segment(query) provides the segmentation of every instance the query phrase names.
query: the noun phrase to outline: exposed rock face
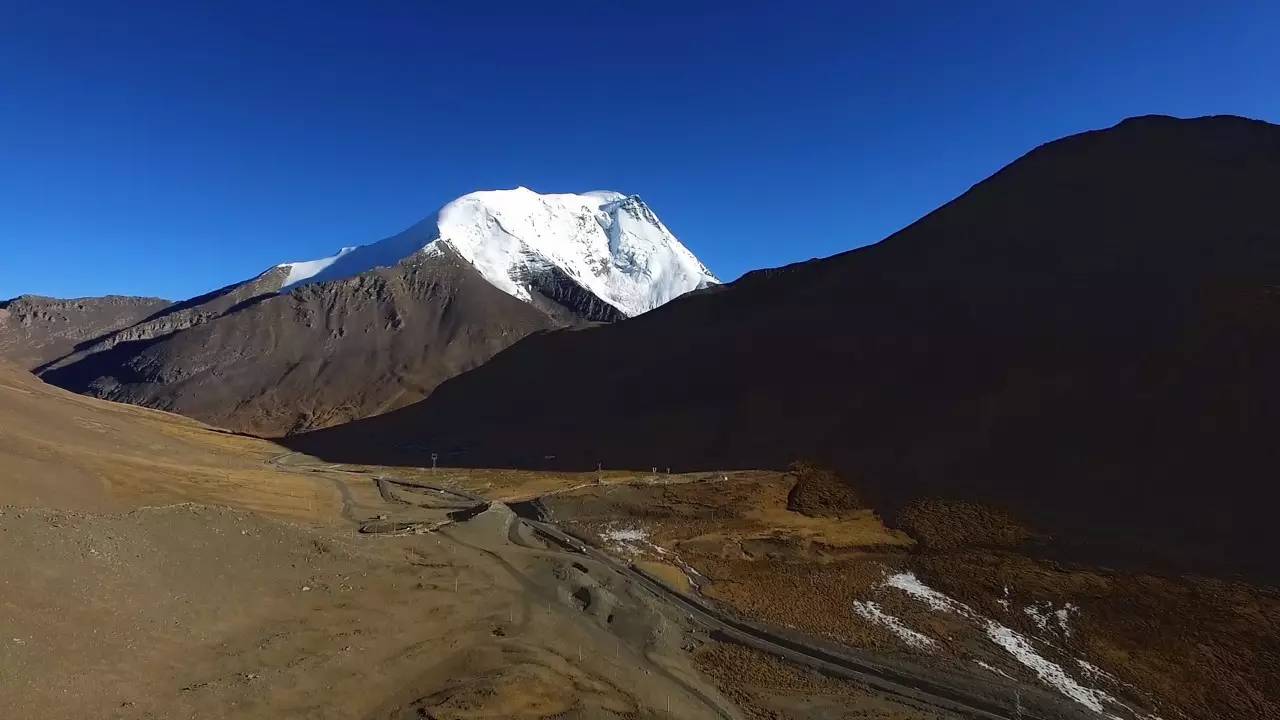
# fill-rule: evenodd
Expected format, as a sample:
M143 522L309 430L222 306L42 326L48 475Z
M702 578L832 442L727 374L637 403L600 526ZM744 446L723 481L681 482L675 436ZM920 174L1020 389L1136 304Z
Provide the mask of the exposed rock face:
M121 343L154 340L195 326L242 308L250 304L279 292L285 273L282 269L275 268L249 281L237 283L185 301L171 304L151 316L101 336L41 369L48 370L71 364L89 355L110 349Z
M277 435L349 421L420 400L446 378L472 368L525 335L575 321L567 312L556 316L495 289L455 254L418 255L399 265L332 282L303 285L279 295L280 270L175 307L163 315L97 343L93 349L44 373L45 381L108 399L174 411L234 430L264 435Z
M695 293L621 324L535 336L442 387L428 401L381 417L294 439L297 447L340 460L422 462L421 449L431 448L452 464L648 468L785 467L796 458L815 459L858 481L859 492L889 517L912 499L937 496L1004 508L1074 553L1224 572L1244 570L1280 577L1269 531L1280 488L1272 479L1280 459L1280 174L1280 127L1232 116L1186 120L1150 116L1046 144L880 244L775 271L751 274L728 287ZM554 388L554 402L518 402L534 388Z
M612 322L625 319L627 315L584 288L556 267L552 266L540 271L526 280L536 298L532 301L540 307L554 311L554 306L558 306L570 316L598 322ZM539 300L537 295L547 302Z
M0 303L0 357L28 370L34 370L116 331L139 322L170 305L169 300L122 296L70 299L58 299L24 295Z

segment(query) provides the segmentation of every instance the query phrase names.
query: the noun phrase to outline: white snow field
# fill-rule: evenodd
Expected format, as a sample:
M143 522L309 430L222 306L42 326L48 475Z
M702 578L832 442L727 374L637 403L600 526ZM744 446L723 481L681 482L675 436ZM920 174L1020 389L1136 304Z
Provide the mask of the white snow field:
M969 620L981 628L989 640L1038 676L1040 680L1067 697L1103 717L1113 720L1122 720L1116 711L1122 711L1131 717L1158 720L1155 716L1137 711L1127 706L1105 691L1085 685L1076 679L1061 665L1043 656L1035 645L1051 646L1042 639L1027 637L996 621L982 615L967 605L928 586L910 572L900 572L886 578L881 587L896 588L934 611L950 613ZM1061 632L1066 632L1066 619L1070 614L1080 612L1074 605L1066 604L1061 614L1053 613L1054 619L1062 619ZM1094 667L1083 661L1073 658L1078 665L1087 670ZM1106 677L1100 670L1090 675ZM883 623L882 618L872 617L874 621ZM979 664L1004 674L983 663ZM919 645L904 638L908 644Z
M435 214L397 235L369 245L344 248L332 257L278 265L289 270L282 292L301 284L342 279L376 268L392 266L420 251L439 252L445 244L470 263L493 285L520 299L531 300L529 279L539 272L557 268L587 290L628 316L641 314L690 291L720 282L667 228L640 198L606 190L575 194L540 194L523 187L515 189L472 192L447 204Z

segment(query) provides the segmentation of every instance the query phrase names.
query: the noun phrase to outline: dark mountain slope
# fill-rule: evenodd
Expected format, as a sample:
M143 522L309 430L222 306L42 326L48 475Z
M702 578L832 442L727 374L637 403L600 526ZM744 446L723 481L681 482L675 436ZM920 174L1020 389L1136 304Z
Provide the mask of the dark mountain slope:
M568 323L567 311L540 310L493 287L455 254L419 255L394 267L375 270L349 279L301 286L284 295L276 294L281 277L265 292L219 291L183 309L128 330L83 356L45 372L42 378L54 384L109 399L174 411L239 431L271 435L347 421L419 400L446 378L474 367L524 335Z
M10 300L0 301L0 357L28 370L32 370L71 353L79 346L92 343L101 337L133 324L170 305L169 300L124 296L110 296L90 298L59 299L25 295Z
M1000 505L1059 537L1057 548L1218 571L1247 570L1276 575L1267 526L1280 495L1273 477L1280 458L1280 142L1280 127L1231 116L1186 120L1146 116L1042 146L936 211L879 244L834 257L750 275L729 287L693 294L623 324L534 336L442 387L425 402L384 416L293 439L297 448L339 460L421 463L430 449L456 464L666 467L779 467L799 457L830 463L890 514L914 497L945 496Z

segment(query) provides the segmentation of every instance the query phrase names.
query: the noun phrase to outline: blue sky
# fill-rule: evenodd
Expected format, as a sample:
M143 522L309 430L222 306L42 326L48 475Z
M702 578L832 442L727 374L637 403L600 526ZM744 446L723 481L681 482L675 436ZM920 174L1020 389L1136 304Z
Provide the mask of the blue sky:
M1035 2L952 3L850 2L487 2L472 10L463 3L69 3L0 1L0 298L27 292L63 296L121 293L183 298L248 277L277 262L318 257L397 232L465 191L523 185L548 193L605 188L643 195L670 227L723 278L874 242L953 197L1039 143L1139 114L1239 114L1280 122L1280 5L1275 3Z

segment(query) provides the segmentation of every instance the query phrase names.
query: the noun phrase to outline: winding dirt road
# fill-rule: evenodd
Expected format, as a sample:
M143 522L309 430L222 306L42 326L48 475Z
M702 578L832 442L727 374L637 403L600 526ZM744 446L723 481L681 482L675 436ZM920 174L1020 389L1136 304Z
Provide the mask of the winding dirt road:
M511 505L517 519L508 526L508 541L528 549L547 550L530 542L522 527L566 553L587 557L643 588L655 598L673 608L714 639L739 644L782 659L964 717L986 720L1087 720L1097 716L1041 689L911 664L745 620L698 598L680 593L630 563L621 562L584 539L561 529L536 512L537 499ZM270 463L296 469L307 468L318 472L347 474L375 483L382 501L393 506L410 506L451 511L448 520L437 522L391 522L381 518L363 522L354 519L349 490L344 490L344 517L360 524L361 532L369 534L392 532L435 532L464 521L488 508L494 501L465 489L346 470L339 466L284 463L293 453L273 458ZM407 500L399 495L398 489L413 492L414 500ZM709 698L704 698L712 708L716 704Z

